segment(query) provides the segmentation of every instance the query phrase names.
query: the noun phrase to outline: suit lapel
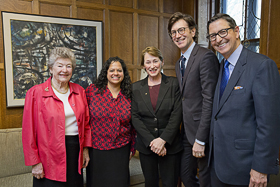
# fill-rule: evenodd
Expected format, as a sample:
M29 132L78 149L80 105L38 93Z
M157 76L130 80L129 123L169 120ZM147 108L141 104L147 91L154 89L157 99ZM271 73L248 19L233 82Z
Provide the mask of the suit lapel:
M222 69L224 64L223 60L220 64L220 68L219 75L217 83L215 90L214 98L213 103L213 113L216 114L217 110L218 110L220 101L219 102L220 88L222 73Z
M163 73L162 75L162 79L159 92L157 102L155 113L157 113L157 112L160 107L161 103L162 103L165 96L165 95L169 89L169 86L167 78Z
M148 75L142 82L142 87L143 88L139 89L144 102L149 110L154 116L155 114L155 112L154 111L151 103L149 90L148 83Z
M185 69L183 82L182 89L183 90L188 76L192 66L195 61L195 57L199 48L199 47L196 43L191 53L187 63L186 69Z
M243 49L238 60L230 78L222 96L220 101L218 111L219 111L224 104L225 102L228 98L233 90L234 86L236 86L237 83L240 78L246 67L247 51ZM222 82L219 79L219 83ZM220 88L220 84L219 84L219 88ZM219 94L219 89L218 92ZM219 78L221 78L220 76ZM219 95L218 93L217 95Z

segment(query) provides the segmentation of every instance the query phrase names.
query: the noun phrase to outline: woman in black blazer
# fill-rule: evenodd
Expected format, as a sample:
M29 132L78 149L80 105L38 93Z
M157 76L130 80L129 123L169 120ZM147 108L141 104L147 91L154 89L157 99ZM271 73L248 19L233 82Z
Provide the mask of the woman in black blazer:
M132 102L131 106L132 118L132 123L137 132L136 148L139 152L141 165L145 179L145 187L155 187L159 186L159 175L161 176L162 182L164 187L176 187L178 180L180 168L180 153L182 149L180 138L180 126L182 118L182 111L180 90L177 78L173 77L168 77L161 73L162 67L164 63L160 50L155 47L148 47L142 51L142 57L141 64L146 71L148 75L145 79L135 82L132 86Z

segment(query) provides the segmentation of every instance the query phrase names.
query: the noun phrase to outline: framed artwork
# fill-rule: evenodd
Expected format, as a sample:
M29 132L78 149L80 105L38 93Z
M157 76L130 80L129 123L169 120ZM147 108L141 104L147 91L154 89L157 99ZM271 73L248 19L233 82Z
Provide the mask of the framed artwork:
M23 106L27 90L33 86L45 82L50 76L49 70L47 64L50 51L55 47L68 47L74 52L77 64L70 81L78 84L85 88L91 84L97 77L102 67L102 21L83 20L70 18L63 18L7 12L2 12L5 63L7 107Z

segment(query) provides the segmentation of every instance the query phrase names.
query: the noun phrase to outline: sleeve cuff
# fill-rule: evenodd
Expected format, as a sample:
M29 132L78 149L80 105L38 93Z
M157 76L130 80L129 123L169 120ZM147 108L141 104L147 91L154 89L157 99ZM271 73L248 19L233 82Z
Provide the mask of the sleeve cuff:
M205 145L205 142L200 141L196 139L195 138L195 142L201 145Z

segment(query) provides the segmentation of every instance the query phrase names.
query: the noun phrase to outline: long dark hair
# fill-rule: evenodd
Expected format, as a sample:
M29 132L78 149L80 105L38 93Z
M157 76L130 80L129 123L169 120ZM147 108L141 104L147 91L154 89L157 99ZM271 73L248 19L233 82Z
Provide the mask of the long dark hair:
M121 93L125 95L126 98L131 99L132 93L131 84L131 80L126 66L123 60L120 58L116 56L117 57L111 57L104 63L101 71L96 81L95 80L95 85L98 89L97 93L99 93L103 94L104 90L105 90L108 83L107 74L109 67L110 66L112 62L120 62L121 65L123 70L124 78L120 85L121 91Z

